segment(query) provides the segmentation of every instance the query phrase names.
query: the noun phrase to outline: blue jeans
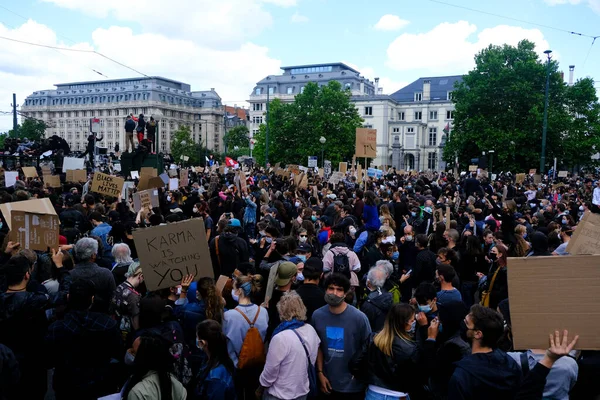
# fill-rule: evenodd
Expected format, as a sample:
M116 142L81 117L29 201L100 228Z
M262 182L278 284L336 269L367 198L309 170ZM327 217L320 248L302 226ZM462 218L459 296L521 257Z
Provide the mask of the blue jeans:
M366 395L365 400L399 400L400 398L401 397L380 394L375 392L370 389L368 389ZM406 400L410 400L409 396L404 397Z

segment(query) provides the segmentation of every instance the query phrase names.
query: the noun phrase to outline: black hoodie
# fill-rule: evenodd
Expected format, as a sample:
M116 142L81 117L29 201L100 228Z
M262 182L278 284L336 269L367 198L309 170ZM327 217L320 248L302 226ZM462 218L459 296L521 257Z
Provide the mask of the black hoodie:
M370 292L366 300L362 306L361 309L368 319L373 332L379 332L383 327L387 315L393 304L393 298L392 294L382 289L380 294L377 290Z
M448 386L448 400L463 400L472 399L501 400L514 399L520 387L522 376L522 371L517 363L503 351L497 349L490 353L481 353L473 354L456 363L456 368Z

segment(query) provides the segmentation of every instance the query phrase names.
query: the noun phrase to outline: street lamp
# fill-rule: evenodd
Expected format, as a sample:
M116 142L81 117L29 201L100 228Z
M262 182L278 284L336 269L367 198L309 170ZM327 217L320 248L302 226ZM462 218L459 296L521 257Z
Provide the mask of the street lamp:
M322 146L322 166L324 169L324 146L326 142L326 138L323 136L321 136L319 140Z
M490 156L490 165L489 172L490 180L492 175L493 161L493 156L495 152L495 150L489 150L488 152Z
M545 97L545 101L543 119L542 145L542 149L540 161L540 173L543 175L545 171L546 144L547 128L547 123L549 95L550 70L551 62L551 58L550 54L553 52L551 50L547 50L543 53L547 55L547 67L546 76Z

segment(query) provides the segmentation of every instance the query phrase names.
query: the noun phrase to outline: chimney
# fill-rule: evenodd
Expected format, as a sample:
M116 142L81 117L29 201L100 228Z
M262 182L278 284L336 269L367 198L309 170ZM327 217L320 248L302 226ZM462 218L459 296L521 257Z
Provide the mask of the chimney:
M569 68L569 83L568 81L569 86L573 86L574 80L574 73L575 65L570 65Z
M376 95L379 94L379 77L375 77L377 78L374 78L375 86L375 93Z
M214 92L216 90L214 88L210 88L210 91Z
M422 100L425 101L430 101L430 96L431 90L430 85L431 87L431 81L427 79L423 81L423 91Z

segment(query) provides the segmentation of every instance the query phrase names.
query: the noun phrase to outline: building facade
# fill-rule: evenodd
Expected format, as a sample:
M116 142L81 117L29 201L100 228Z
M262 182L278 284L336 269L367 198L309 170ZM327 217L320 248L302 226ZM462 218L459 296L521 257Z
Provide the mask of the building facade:
M364 127L377 129L378 148L377 157L373 162L374 166L393 166L399 169L414 170L440 170L445 168L442 158L443 147L452 128L454 116L454 105L452 101L452 93L455 83L461 81L462 76L447 76L420 78L407 86L390 95L362 96L353 96L352 99L364 121ZM395 151L397 157L392 157Z
M221 99L214 89L207 91L192 91L189 84L160 77L137 78L56 84L56 89L37 91L27 97L20 111L25 115L45 121L48 125L46 136L58 135L66 140L74 151L86 149L90 118L100 119L100 130L98 134L104 139L97 144L113 152L117 143L121 151L125 149L125 136L124 125L127 115L132 114L136 116L143 114L147 122L151 117L158 121L157 144L157 151L170 152L171 137L180 126L189 126L195 143L201 143L215 152L223 152L224 109Z
M271 101L277 98L284 102L293 102L296 95L302 93L307 83L312 82L322 86L331 81L338 81L344 89L350 90L353 96L371 96L376 95L378 91L376 85L365 77L361 76L360 72L342 63L331 63L329 64L319 64L282 67L283 73L279 75L270 75L257 83L250 95L249 126L250 135L254 136L258 131L261 124L265 122L266 107L267 99Z

